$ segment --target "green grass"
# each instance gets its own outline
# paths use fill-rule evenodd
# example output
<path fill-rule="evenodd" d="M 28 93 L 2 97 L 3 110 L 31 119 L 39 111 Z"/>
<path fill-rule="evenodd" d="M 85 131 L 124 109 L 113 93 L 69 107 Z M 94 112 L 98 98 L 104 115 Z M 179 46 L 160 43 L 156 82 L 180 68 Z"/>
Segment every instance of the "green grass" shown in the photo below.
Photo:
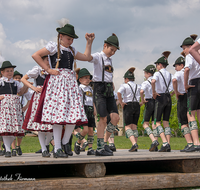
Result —
<path fill-rule="evenodd" d="M 21 147 L 23 152 L 26 153 L 33 153 L 40 149 L 40 146 L 38 137 L 24 137 L 22 141 Z M 115 136 L 115 145 L 117 149 L 130 149 L 132 145 L 131 144 L 130 140 L 128 139 L 124 136 Z M 171 140 L 171 148 L 174 150 L 179 150 L 184 148 L 186 144 L 186 142 L 185 138 L 172 137 Z M 148 137 L 139 137 L 138 139 L 138 143 L 139 149 L 149 149 L 151 142 L 150 138 Z M 93 147 L 94 149 L 98 148 L 96 146 L 97 136 L 94 136 L 94 142 Z M 72 149 L 73 149 L 75 141 L 77 140 L 75 136 L 73 139 Z M 162 145 L 162 142 L 160 138 L 158 140 L 160 144 L 158 148 Z M 52 150 L 52 146 L 50 144 L 50 150 Z"/>

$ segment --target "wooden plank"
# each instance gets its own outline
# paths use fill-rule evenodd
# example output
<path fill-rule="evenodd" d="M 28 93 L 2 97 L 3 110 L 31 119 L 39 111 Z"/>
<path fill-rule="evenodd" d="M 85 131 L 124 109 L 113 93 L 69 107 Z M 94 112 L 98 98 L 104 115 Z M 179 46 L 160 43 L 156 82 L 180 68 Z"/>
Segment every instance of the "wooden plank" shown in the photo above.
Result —
<path fill-rule="evenodd" d="M 87 156 L 87 152 L 81 152 L 80 156 L 75 154 L 71 157 L 65 158 L 57 158 L 57 159 L 52 156 L 49 158 L 44 158 L 40 155 L 42 154 L 29 153 L 25 153 L 21 156 L 6 158 L 4 156 L 0 157 L 0 166 L 9 166 L 30 165 L 37 165 L 58 164 L 73 164 L 94 163 L 99 163 L 120 162 L 124 162 L 145 161 L 167 160 L 175 160 L 200 159 L 200 155 L 199 152 L 189 153 L 182 153 L 179 151 L 166 152 L 162 153 L 158 152 L 150 152 L 146 150 L 140 150 L 137 152 L 127 152 L 129 151 L 125 149 L 123 150 L 117 150 L 117 152 L 114 152 L 114 156 L 103 157 L 101 156 Z"/>
<path fill-rule="evenodd" d="M 68 189 L 95 190 L 112 190 L 121 189 L 125 190 L 134 189 L 157 189 L 170 188 L 191 187 L 195 187 L 200 186 L 200 180 L 198 180 L 200 177 L 200 173 L 190 173 L 186 174 L 182 173 L 157 173 L 155 174 L 145 174 L 125 175 L 109 176 L 102 178 L 63 178 L 45 179 L 41 179 L 33 181 L 22 181 L 4 182 L 0 182 L 0 189 L 4 190 L 5 189 L 14 190 L 18 189 L 23 190 L 23 189 L 27 190 L 31 190 L 35 189 L 40 190 L 50 190 L 54 189 L 59 190 L 64 189 Z"/>

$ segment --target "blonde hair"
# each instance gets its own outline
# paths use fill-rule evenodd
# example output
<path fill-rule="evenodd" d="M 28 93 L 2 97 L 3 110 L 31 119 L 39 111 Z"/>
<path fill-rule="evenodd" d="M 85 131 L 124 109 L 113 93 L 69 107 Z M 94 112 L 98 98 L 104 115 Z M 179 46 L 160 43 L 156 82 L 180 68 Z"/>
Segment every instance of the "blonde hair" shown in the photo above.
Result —
<path fill-rule="evenodd" d="M 55 66 L 56 70 L 59 66 L 60 52 L 60 33 L 58 33 L 57 42 L 57 59 L 56 68 Z M 69 47 L 72 52 L 74 59 L 74 71 L 77 67 L 75 56 L 75 53 L 72 47 L 70 45 Z M 64 35 L 63 33 L 62 35 Z"/>

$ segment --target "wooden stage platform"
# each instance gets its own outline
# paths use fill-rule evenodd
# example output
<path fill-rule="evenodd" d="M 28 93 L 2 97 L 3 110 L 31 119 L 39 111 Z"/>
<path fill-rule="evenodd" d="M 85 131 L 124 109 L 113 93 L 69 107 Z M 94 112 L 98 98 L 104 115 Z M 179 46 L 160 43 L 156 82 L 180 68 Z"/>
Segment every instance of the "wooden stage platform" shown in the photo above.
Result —
<path fill-rule="evenodd" d="M 164 188 L 187 187 L 191 187 L 200 186 L 200 152 L 188 153 L 182 153 L 179 151 L 175 151 L 162 153 L 156 152 L 150 152 L 147 150 L 140 150 L 137 152 L 129 152 L 125 149 L 116 151 L 113 156 L 108 157 L 86 156 L 87 152 L 83 152 L 79 155 L 74 154 L 72 157 L 64 158 L 53 158 L 52 154 L 50 158 L 43 158 L 41 154 L 29 153 L 25 153 L 21 156 L 13 157 L 10 158 L 0 157 L 0 189 L 5 189 L 9 187 L 9 189 L 16 189 L 16 185 L 20 187 L 19 189 L 82 189 L 155 189 Z M 13 179 L 9 181 L 9 177 Z"/>

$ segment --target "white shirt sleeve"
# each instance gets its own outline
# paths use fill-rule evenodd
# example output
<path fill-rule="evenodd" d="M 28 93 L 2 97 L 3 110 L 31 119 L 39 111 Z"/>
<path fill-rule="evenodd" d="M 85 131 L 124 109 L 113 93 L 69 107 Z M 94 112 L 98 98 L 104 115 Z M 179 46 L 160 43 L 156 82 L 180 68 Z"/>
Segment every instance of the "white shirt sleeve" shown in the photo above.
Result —
<path fill-rule="evenodd" d="M 141 85 L 141 89 L 145 91 L 147 87 L 146 82 L 143 82 Z"/>
<path fill-rule="evenodd" d="M 40 74 L 40 70 L 38 66 L 35 66 L 31 69 L 33 70 L 30 70 L 26 73 L 30 79 L 31 78 L 36 79 L 39 75 Z"/>
<path fill-rule="evenodd" d="M 20 82 L 16 81 L 15 82 L 17 86 L 17 92 L 18 94 L 23 86 Z"/>
<path fill-rule="evenodd" d="M 117 92 L 121 93 L 122 95 L 124 93 L 125 89 L 124 85 L 122 83 L 121 85 Z"/>
<path fill-rule="evenodd" d="M 90 63 L 94 63 L 94 64 L 99 62 L 99 53 L 97 52 L 91 55 L 93 58 L 90 62 Z"/>
<path fill-rule="evenodd" d="M 153 79 L 157 81 L 159 77 L 159 72 L 155 72 L 152 78 Z"/>
<path fill-rule="evenodd" d="M 48 43 L 45 47 L 50 53 L 50 55 L 54 55 L 57 51 L 57 44 L 54 42 L 51 41 L 49 42 Z"/>
<path fill-rule="evenodd" d="M 189 53 L 186 57 L 185 64 L 185 68 L 189 68 L 191 71 L 193 60 L 192 56 L 190 54 Z"/>

